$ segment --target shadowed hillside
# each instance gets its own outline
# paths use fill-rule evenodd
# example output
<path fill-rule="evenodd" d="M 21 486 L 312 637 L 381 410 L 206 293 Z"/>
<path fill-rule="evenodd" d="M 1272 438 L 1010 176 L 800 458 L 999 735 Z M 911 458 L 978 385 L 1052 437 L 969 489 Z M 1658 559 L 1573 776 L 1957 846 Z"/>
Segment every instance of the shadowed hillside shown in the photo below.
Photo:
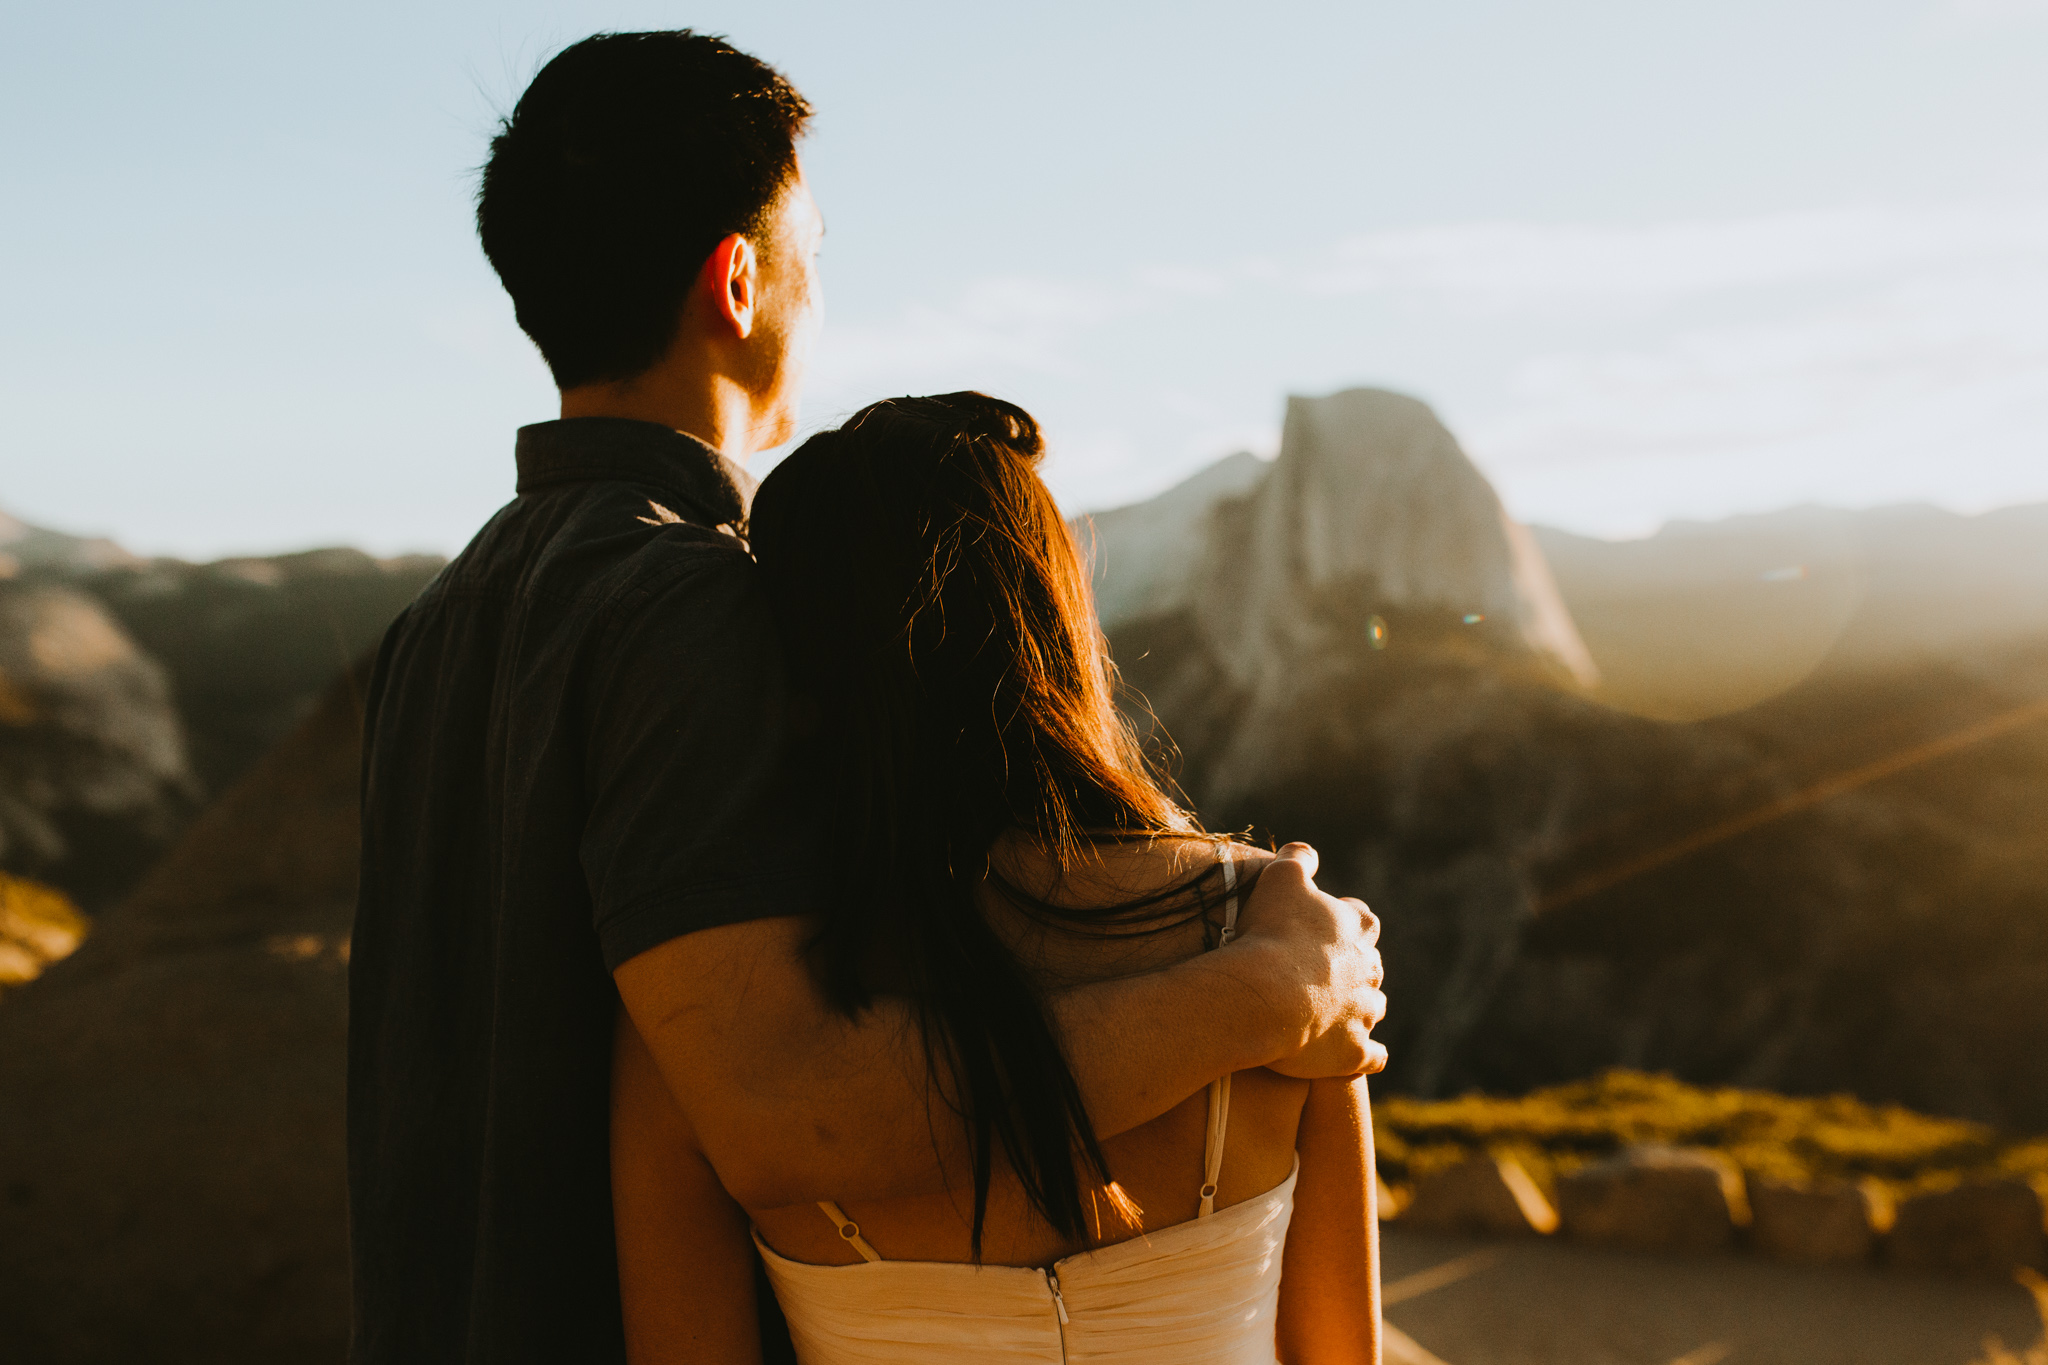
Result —
<path fill-rule="evenodd" d="M 389 624 L 438 571 L 444 561 L 429 555 L 379 560 L 352 549 L 324 549 L 264 558 L 237 558 L 202 565 L 163 559 L 103 570 L 80 579 L 79 586 L 102 600 L 144 651 L 164 666 L 187 734 L 194 772 L 208 793 L 221 791 L 308 714 L 334 674 L 375 645 Z"/>
<path fill-rule="evenodd" d="M 48 1365 L 137 1359 L 170 1365 L 340 1360 L 348 1337 L 343 1127 L 346 951 L 355 891 L 361 669 L 334 684 L 310 716 L 194 823 L 172 851 L 76 955 L 0 1002 L 0 1307 L 8 1358 Z"/>

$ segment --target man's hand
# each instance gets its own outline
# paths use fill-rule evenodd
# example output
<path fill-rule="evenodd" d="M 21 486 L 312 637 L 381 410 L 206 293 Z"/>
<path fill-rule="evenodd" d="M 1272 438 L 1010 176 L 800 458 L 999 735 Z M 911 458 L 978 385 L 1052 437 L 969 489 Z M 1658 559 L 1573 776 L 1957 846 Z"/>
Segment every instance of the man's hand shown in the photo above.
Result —
<path fill-rule="evenodd" d="M 1319 857 L 1309 845 L 1291 842 L 1263 870 L 1239 920 L 1239 933 L 1230 951 L 1247 950 L 1235 965 L 1253 974 L 1247 982 L 1272 1002 L 1297 1001 L 1295 1027 L 1268 1065 L 1277 1072 L 1303 1079 L 1331 1079 L 1378 1072 L 1386 1066 L 1387 1050 L 1369 1034 L 1385 1015 L 1387 1001 L 1379 988 L 1385 973 L 1376 947 L 1380 923 L 1361 900 L 1328 896 L 1312 883 Z"/>

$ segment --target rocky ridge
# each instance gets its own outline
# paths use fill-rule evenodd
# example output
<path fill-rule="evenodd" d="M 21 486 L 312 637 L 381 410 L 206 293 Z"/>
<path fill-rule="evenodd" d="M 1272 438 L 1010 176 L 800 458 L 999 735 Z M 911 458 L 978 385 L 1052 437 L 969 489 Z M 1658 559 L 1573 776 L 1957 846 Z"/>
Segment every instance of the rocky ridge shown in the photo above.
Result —
<path fill-rule="evenodd" d="M 210 797 L 226 789 L 310 712 L 336 674 L 374 645 L 390 621 L 441 566 L 438 557 L 376 559 L 354 550 L 334 549 L 197 564 L 133 556 L 113 543 L 30 527 L 0 512 L 0 870 L 48 881 L 93 914 L 114 906 Z"/>
<path fill-rule="evenodd" d="M 1767 701 L 1822 671 L 1872 670 L 1951 660 L 2048 636 L 2048 503 L 1965 516 L 1922 504 L 1855 510 L 1804 507 L 1712 523 L 1674 522 L 1644 540 L 1602 541 L 1541 527 L 1533 528 L 1603 674 L 1596 696 L 1611 705 L 1661 719 L 1692 720 L 1727 714 Z"/>

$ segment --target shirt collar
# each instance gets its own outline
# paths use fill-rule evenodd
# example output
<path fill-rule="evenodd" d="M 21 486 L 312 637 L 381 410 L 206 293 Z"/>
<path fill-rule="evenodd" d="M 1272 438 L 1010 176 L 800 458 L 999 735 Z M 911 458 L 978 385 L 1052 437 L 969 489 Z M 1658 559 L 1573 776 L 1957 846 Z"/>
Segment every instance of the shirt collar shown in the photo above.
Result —
<path fill-rule="evenodd" d="M 678 514 L 706 525 L 743 524 L 757 481 L 702 440 L 654 422 L 605 417 L 580 417 L 539 423 L 519 428 L 516 441 L 517 493 L 524 494 L 547 487 L 579 482 L 618 481 L 653 486 L 677 501 Z"/>

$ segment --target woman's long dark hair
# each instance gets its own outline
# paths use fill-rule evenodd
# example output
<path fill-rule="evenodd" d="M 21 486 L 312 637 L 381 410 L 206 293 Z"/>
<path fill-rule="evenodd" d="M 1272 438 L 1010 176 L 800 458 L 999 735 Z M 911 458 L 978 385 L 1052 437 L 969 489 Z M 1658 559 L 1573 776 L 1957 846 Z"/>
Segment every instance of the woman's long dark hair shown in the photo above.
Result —
<path fill-rule="evenodd" d="M 854 1015 L 872 1002 L 878 964 L 917 1010 L 937 1088 L 968 1125 L 974 1161 L 973 1255 L 979 1259 L 994 1149 L 998 1142 L 1034 1207 L 1065 1237 L 1089 1238 L 1082 1185 L 1113 1189 L 1113 1180 L 1052 1022 L 1026 974 L 976 906 L 976 888 L 986 882 L 1038 920 L 1084 933 L 1146 932 L 1204 911 L 1206 871 L 1164 891 L 1110 907 L 1073 907 L 1021 890 L 990 866 L 991 849 L 1006 831 L 1023 831 L 1064 870 L 1099 844 L 1167 836 L 1202 836 L 1155 779 L 1112 702 L 1115 676 L 1093 612 L 1089 581 L 1069 528 L 1035 468 L 1044 450 L 1037 423 L 1016 405 L 972 392 L 878 402 L 806 442 L 764 480 L 748 528 L 798 690 L 819 712 L 811 752 L 818 795 L 844 848 L 843 873 L 812 944 L 813 963 L 835 1005 Z"/>

